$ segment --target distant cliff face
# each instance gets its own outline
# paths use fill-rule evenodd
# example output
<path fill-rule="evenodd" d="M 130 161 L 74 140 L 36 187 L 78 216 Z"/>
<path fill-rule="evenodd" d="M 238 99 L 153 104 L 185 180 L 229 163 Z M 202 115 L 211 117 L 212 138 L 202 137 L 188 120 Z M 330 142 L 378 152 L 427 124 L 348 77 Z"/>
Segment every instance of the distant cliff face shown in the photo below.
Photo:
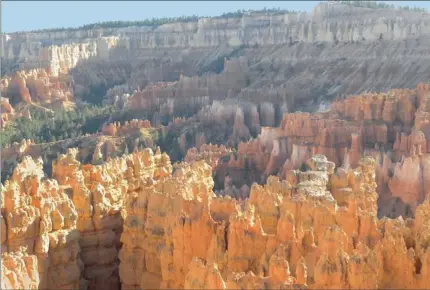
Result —
<path fill-rule="evenodd" d="M 112 60 L 122 56 L 142 54 L 157 56 L 154 50 L 163 49 L 183 50 L 187 49 L 212 51 L 221 47 L 260 46 L 270 47 L 275 45 L 290 46 L 296 42 L 305 43 L 370 42 L 378 40 L 398 41 L 412 38 L 418 38 L 430 34 L 430 16 L 422 13 L 384 9 L 371 9 L 352 7 L 339 4 L 331 5 L 327 3 L 316 6 L 313 13 L 281 14 L 276 15 L 262 14 L 253 14 L 235 18 L 202 18 L 195 22 L 165 24 L 156 28 L 146 27 L 130 27 L 115 29 L 102 29 L 50 32 L 18 33 L 2 36 L 2 58 L 7 62 L 18 62 L 24 68 L 42 67 L 51 69 L 54 74 L 67 71 L 77 65 L 80 60 L 89 59 Z"/>
<path fill-rule="evenodd" d="M 100 99 L 112 103 L 111 98 L 143 90 L 141 100 L 134 95 L 132 105 L 144 104 L 149 97 L 158 102 L 162 99 L 171 98 L 208 97 L 213 100 L 237 98 L 259 104 L 263 101 L 274 103 L 280 114 L 286 110 L 315 111 L 335 96 L 345 94 L 358 94 L 364 91 L 387 91 L 393 88 L 414 88 L 419 82 L 427 82 L 430 76 L 430 16 L 426 13 L 388 9 L 374 9 L 353 7 L 341 4 L 324 3 L 317 6 L 312 13 L 297 13 L 275 14 L 254 13 L 233 18 L 203 18 L 193 22 L 171 23 L 155 27 L 133 27 L 22 33 L 2 35 L 2 67 L 7 72 L 16 69 L 45 68 L 52 77 L 62 74 L 70 74 L 73 79 L 73 91 L 76 96 L 84 99 L 92 88 L 102 88 Z"/>

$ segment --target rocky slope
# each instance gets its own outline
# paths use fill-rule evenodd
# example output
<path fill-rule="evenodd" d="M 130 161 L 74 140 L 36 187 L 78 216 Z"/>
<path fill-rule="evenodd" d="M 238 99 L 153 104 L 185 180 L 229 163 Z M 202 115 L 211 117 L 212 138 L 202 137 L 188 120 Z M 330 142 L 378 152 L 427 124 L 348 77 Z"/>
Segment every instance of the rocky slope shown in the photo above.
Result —
<path fill-rule="evenodd" d="M 189 161 L 205 159 L 213 167 L 215 187 L 220 193 L 244 198 L 248 197 L 251 183 L 264 184 L 270 175 L 276 175 L 285 180 L 288 170 L 302 166 L 306 160 L 316 154 L 324 154 L 332 162 L 347 169 L 357 167 L 360 157 L 371 156 L 377 160 L 376 169 L 379 213 L 379 217 L 385 216 L 396 217 L 400 215 L 412 217 L 417 206 L 423 202 L 430 192 L 428 171 L 430 150 L 429 109 L 429 84 L 420 84 L 414 89 L 397 89 L 382 93 L 368 93 L 337 100 L 329 111 L 313 114 L 297 112 L 284 114 L 279 127 L 273 127 L 277 119 L 274 107 L 267 103 L 259 108 L 254 103 L 217 101 L 210 106 L 205 106 L 191 118 L 174 118 L 174 112 L 183 108 L 175 103 L 153 104 L 145 109 L 156 109 L 160 114 L 154 114 L 154 122 L 159 125 L 152 127 L 148 120 L 135 120 L 121 124 L 115 122 L 105 125 L 99 133 L 76 140 L 72 139 L 48 144 L 36 144 L 25 142 L 2 149 L 2 174 L 25 155 L 54 158 L 59 153 L 65 153 L 68 148 L 79 146 L 78 158 L 79 162 L 96 164 L 125 151 L 131 152 L 143 146 L 153 148 L 160 146 L 170 154 L 175 161 Z M 171 120 L 167 126 L 160 125 L 161 119 Z M 208 143 L 221 145 L 221 147 L 204 145 Z"/>
<path fill-rule="evenodd" d="M 266 101 L 287 107 L 291 111 L 296 108 L 317 109 L 323 100 L 341 94 L 356 94 L 368 90 L 383 91 L 398 87 L 413 87 L 419 82 L 427 81 L 429 75 L 428 36 L 430 32 L 430 16 L 424 13 L 389 9 L 373 9 L 353 7 L 341 4 L 324 3 L 317 6 L 312 13 L 265 14 L 256 13 L 236 18 L 200 19 L 196 22 L 166 24 L 158 27 L 130 27 L 115 29 L 105 29 L 47 32 L 17 33 L 3 36 L 2 58 L 6 66 L 10 63 L 23 69 L 46 68 L 53 76 L 70 73 L 73 77 L 75 95 L 85 97 L 91 88 L 112 88 L 119 85 L 116 95 L 122 96 L 122 92 L 132 94 L 140 88 L 154 99 L 201 97 L 208 96 L 212 99 L 224 99 L 228 96 L 261 104 L 263 95 Z M 152 86 L 158 82 L 167 82 L 167 86 Z M 132 98 L 137 100 L 143 96 L 139 95 Z M 224 63 L 224 58 L 232 60 Z"/>
<path fill-rule="evenodd" d="M 42 179 L 41 162 L 26 158 L 2 190 L 4 197 L 2 208 L 2 288 L 76 288 L 79 284 L 82 289 L 119 289 L 121 281 L 122 289 L 175 288 L 223 289 L 238 288 L 358 288 L 428 288 L 430 223 L 430 199 L 417 207 L 415 219 L 377 219 L 375 161 L 369 157 L 359 161 L 357 169 L 335 169 L 335 164 L 322 155 L 316 155 L 307 161 L 307 171 L 290 170 L 285 181 L 271 176 L 265 185 L 253 185 L 249 199 L 244 202 L 214 195 L 210 166 L 203 161 L 179 164 L 172 175 L 172 166 L 167 155 L 146 150 L 112 160 L 103 165 L 93 166 L 81 165 L 75 158 L 76 151 L 70 150 L 67 155 L 61 156 L 54 166 L 55 179 Z"/>
<path fill-rule="evenodd" d="M 269 175 L 276 174 L 282 179 L 286 179 L 288 171 L 299 167 L 314 154 L 324 154 L 332 162 L 347 169 L 357 167 L 360 157 L 371 156 L 376 159 L 376 170 L 379 198 L 379 216 L 412 216 L 418 204 L 422 203 L 430 193 L 429 188 L 430 176 L 428 176 L 430 149 L 429 112 L 430 88 L 428 84 L 419 84 L 416 89 L 396 89 L 383 94 L 371 93 L 358 95 L 334 102 L 331 109 L 326 112 L 313 114 L 298 112 L 285 114 L 279 128 L 263 127 L 259 136 L 251 141 L 239 143 L 236 155 L 224 154 L 215 169 L 217 182 L 224 182 L 228 177 L 233 187 L 240 188 L 245 185 L 249 186 L 256 181 L 263 184 Z M 194 153 L 196 159 L 207 158 Z"/>

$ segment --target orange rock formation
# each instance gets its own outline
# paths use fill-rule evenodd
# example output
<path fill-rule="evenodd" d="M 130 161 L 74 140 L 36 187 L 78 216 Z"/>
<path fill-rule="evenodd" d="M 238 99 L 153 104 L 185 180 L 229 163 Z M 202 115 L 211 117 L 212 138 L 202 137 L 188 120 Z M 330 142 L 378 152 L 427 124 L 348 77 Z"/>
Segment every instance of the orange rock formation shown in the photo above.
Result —
<path fill-rule="evenodd" d="M 73 96 L 72 81 L 68 75 L 54 76 L 44 69 L 34 69 L 27 71 L 17 71 L 14 76 L 2 79 L 2 93 L 4 93 L 6 97 L 17 99 L 14 101 L 19 101 L 29 103 L 33 101 L 40 102 L 47 102 L 51 103 L 56 100 L 65 101 L 71 101 Z"/>
<path fill-rule="evenodd" d="M 78 210 L 77 230 L 81 233 L 80 242 L 82 250 L 81 254 L 84 266 L 83 279 L 89 281 L 89 289 L 118 289 L 119 285 L 118 265 L 119 265 L 118 252 L 121 244 L 120 239 L 123 226 L 123 218 L 121 214 L 125 197 L 139 189 L 141 183 L 147 182 L 147 180 L 155 180 L 171 172 L 170 160 L 167 155 L 157 152 L 154 156 L 151 150 L 147 150 L 111 160 L 105 164 L 97 166 L 89 165 L 81 165 L 76 159 L 77 150 L 69 150 L 68 154 L 60 157 L 58 161 L 53 164 L 53 174 L 60 184 L 64 185 L 71 191 L 72 199 Z"/>
<path fill-rule="evenodd" d="M 214 196 L 211 190 L 210 166 L 199 161 L 191 165 L 182 164 L 172 176 L 149 185 L 138 194 L 131 196 L 125 208 L 126 216 L 120 267 L 124 269 L 120 276 L 126 288 L 207 288 L 211 289 L 250 288 L 280 288 L 298 285 L 313 288 L 424 288 L 429 286 L 424 272 L 428 272 L 429 247 L 429 225 L 425 218 L 429 216 L 430 200 L 418 207 L 416 220 L 390 219 L 377 220 L 377 198 L 373 158 L 363 159 L 356 170 L 339 169 L 334 173 L 334 163 L 328 162 L 324 156 L 317 155 L 308 161 L 309 172 L 290 171 L 288 179 L 282 182 L 275 177 L 269 178 L 266 186 L 252 186 L 250 199 L 241 207 L 235 199 Z"/>
<path fill-rule="evenodd" d="M 118 122 L 114 123 L 110 123 L 106 125 L 102 128 L 102 133 L 106 135 L 115 136 L 122 136 L 127 135 L 136 130 L 151 128 L 151 123 L 147 120 L 142 120 L 132 119 L 134 120 L 124 122 L 124 125 L 120 125 Z"/>
<path fill-rule="evenodd" d="M 178 164 L 173 174 L 168 155 L 146 149 L 97 166 L 81 164 L 75 160 L 76 150 L 71 150 L 54 163 L 54 180 L 43 178 L 41 162 L 26 158 L 3 188 L 2 219 L 2 288 L 63 288 L 78 287 L 96 289 L 119 289 L 121 281 L 122 289 L 173 288 L 225 289 L 236 288 L 266 288 L 275 289 L 296 287 L 307 288 L 428 288 L 430 269 L 430 198 L 416 208 L 415 219 L 377 219 L 375 161 L 370 156 L 360 160 L 356 169 L 338 168 L 324 156 L 316 155 L 307 161 L 305 171 L 289 170 L 284 181 L 274 176 L 269 177 L 265 185 L 252 185 L 249 199 L 242 202 L 228 196 L 217 196 L 213 191 L 212 167 L 203 160 Z"/>
<path fill-rule="evenodd" d="M 15 111 L 11 105 L 9 101 L 9 99 L 1 97 L 0 103 L 1 117 L 0 124 L 0 128 L 4 128 L 11 118 L 9 118 L 15 114 Z"/>
<path fill-rule="evenodd" d="M 218 166 L 220 158 L 231 154 L 232 150 L 222 145 L 220 146 L 209 144 L 204 144 L 198 149 L 194 147 L 188 150 L 186 155 L 184 161 L 188 163 L 192 163 L 200 160 L 204 160 L 211 166 L 213 171 Z"/>
<path fill-rule="evenodd" d="M 19 117 L 24 116 L 21 114 L 15 115 L 11 104 L 15 105 L 21 103 L 28 104 L 37 103 L 49 108 L 56 107 L 67 108 L 73 99 L 73 82 L 69 75 L 52 76 L 51 74 L 44 69 L 33 69 L 26 71 L 18 71 L 11 77 L 6 77 L 1 80 L 1 117 L 1 128 L 3 128 L 12 117 Z"/>
<path fill-rule="evenodd" d="M 25 157 L 23 161 L 15 170 L 11 180 L 6 181 L 5 185 L 2 189 L 2 204 L 1 208 L 2 234 L 1 284 L 2 289 L 75 289 L 79 287 L 82 268 L 82 262 L 80 258 L 79 233 L 76 228 L 78 213 L 73 203 L 63 188 L 59 186 L 57 180 L 45 179 L 41 159 L 35 161 L 29 157 Z"/>
<path fill-rule="evenodd" d="M 372 156 L 377 160 L 376 169 L 379 196 L 380 216 L 412 216 L 416 208 L 430 193 L 429 157 L 430 149 L 430 84 L 419 84 L 416 89 L 396 89 L 384 94 L 363 94 L 334 102 L 332 107 L 328 112 L 312 114 L 300 112 L 285 114 L 279 128 L 262 128 L 259 138 L 239 144 L 237 161 L 246 159 L 246 162 L 229 161 L 229 166 L 236 168 L 247 169 L 256 177 L 251 180 L 264 182 L 270 174 L 277 174 L 284 179 L 289 170 L 299 167 L 309 158 L 315 154 L 324 154 L 331 161 L 346 168 L 355 168 L 362 156 Z M 242 177 L 235 179 L 240 181 Z"/>

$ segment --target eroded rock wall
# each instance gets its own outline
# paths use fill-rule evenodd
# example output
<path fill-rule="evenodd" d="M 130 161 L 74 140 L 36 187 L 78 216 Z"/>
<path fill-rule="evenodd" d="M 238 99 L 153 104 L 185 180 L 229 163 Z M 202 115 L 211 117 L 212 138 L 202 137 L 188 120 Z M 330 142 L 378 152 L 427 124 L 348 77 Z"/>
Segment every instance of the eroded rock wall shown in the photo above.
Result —
<path fill-rule="evenodd" d="M 175 99 L 178 105 L 183 102 L 185 107 L 193 103 L 182 100 L 191 97 L 219 100 L 231 96 L 259 104 L 263 102 L 273 103 L 275 109 L 284 106 L 291 110 L 297 108 L 315 111 L 321 103 L 340 94 L 359 94 L 365 89 L 383 91 L 396 87 L 412 87 L 430 76 L 427 48 L 430 23 L 429 14 L 391 9 L 370 9 L 323 3 L 317 6 L 313 13 L 298 13 L 276 14 L 253 13 L 234 18 L 200 19 L 196 22 L 172 23 L 156 27 L 128 27 L 116 29 L 71 30 L 52 32 L 27 32 L 2 35 L 3 41 L 2 57 L 6 63 L 16 64 L 20 69 L 45 68 L 53 76 L 70 73 L 75 81 L 74 93 L 82 98 L 90 94 L 92 89 L 104 91 L 111 89 L 105 101 L 112 104 L 117 94 L 121 99 L 124 93 L 132 95 L 130 105 L 143 107 L 152 102 L 164 102 L 166 98 Z M 269 121 L 263 125 L 271 126 Z"/>
<path fill-rule="evenodd" d="M 279 288 L 297 286 L 313 288 L 426 288 L 429 281 L 424 276 L 429 250 L 425 243 L 418 248 L 413 246 L 416 242 L 430 239 L 428 233 L 421 235 L 421 231 L 427 232 L 429 224 L 421 219 L 428 214 L 429 200 L 418 207 L 416 220 L 390 219 L 377 220 L 375 165 L 373 158 L 362 159 L 355 170 L 335 169 L 335 165 L 323 156 L 317 155 L 307 162 L 309 170 L 304 172 L 291 170 L 285 182 L 271 176 L 265 186 L 254 185 L 251 190 L 251 197 L 243 203 L 229 197 L 217 197 L 211 190 L 213 183 L 210 177 L 211 167 L 201 161 L 180 165 L 173 175 L 148 186 L 137 194 L 130 196 L 125 208 L 126 218 L 120 268 L 124 269 L 120 277 L 127 288 L 208 288 L 227 289 L 239 287 L 252 288 Z M 401 272 L 404 278 L 398 279 Z"/>
<path fill-rule="evenodd" d="M 416 89 L 392 90 L 383 94 L 362 94 L 334 102 L 331 109 L 325 112 L 312 114 L 299 112 L 284 114 L 279 128 L 262 128 L 260 136 L 248 142 L 239 144 L 236 156 L 226 157 L 223 167 L 227 166 L 236 172 L 239 170 L 242 174 L 237 176 L 229 174 L 236 186 L 243 186 L 243 172 L 254 177 L 250 180 L 263 183 L 269 175 L 276 174 L 285 180 L 288 172 L 303 165 L 306 160 L 316 154 L 326 155 L 329 160 L 345 168 L 355 168 L 362 156 L 372 156 L 377 160 L 376 171 L 379 197 L 379 216 L 412 216 L 417 205 L 423 202 L 429 194 L 428 183 L 429 133 L 428 129 L 429 111 L 429 84 L 419 84 Z M 222 169 L 226 175 L 230 171 Z"/>
<path fill-rule="evenodd" d="M 82 165 L 76 159 L 77 150 L 71 149 L 66 155 L 62 155 L 53 165 L 53 175 L 59 183 L 67 187 L 73 197 L 72 199 L 78 211 L 77 229 L 80 233 L 81 256 L 84 263 L 83 276 L 89 283 L 89 289 L 119 289 L 119 250 L 121 246 L 120 238 L 123 228 L 123 216 L 121 212 L 124 206 L 124 198 L 139 189 L 141 183 L 145 183 L 148 179 L 155 180 L 171 172 L 170 160 L 166 154 L 161 155 L 159 151 L 154 155 L 150 149 L 113 159 L 101 165 Z"/>
<path fill-rule="evenodd" d="M 7 76 L 1 79 L 1 120 L 0 126 L 2 130 L 10 121 L 22 117 L 31 119 L 31 114 L 29 109 L 30 105 L 38 104 L 34 106 L 52 113 L 51 109 L 68 109 L 73 106 L 74 96 L 73 80 L 69 75 L 55 76 L 43 69 L 38 68 L 26 71 L 18 71 L 11 77 Z"/>
<path fill-rule="evenodd" d="M 105 58 L 109 56 L 109 50 L 119 47 L 126 49 L 183 48 L 183 47 L 200 48 L 214 47 L 223 44 L 231 46 L 284 44 L 296 41 L 305 42 L 326 41 L 330 42 L 339 41 L 361 41 L 376 40 L 381 38 L 393 40 L 403 39 L 411 34 L 420 35 L 428 33 L 430 28 L 428 15 L 419 13 L 381 9 L 377 11 L 364 8 L 354 8 L 339 4 L 331 5 L 325 3 L 316 7 L 313 13 L 290 13 L 273 15 L 262 13 L 256 13 L 236 18 L 226 18 L 212 19 L 202 18 L 195 22 L 166 24 L 156 28 L 144 27 L 131 27 L 115 29 L 100 29 L 69 31 L 50 32 L 16 33 L 2 36 L 2 57 L 7 59 L 20 58 L 18 59 L 30 58 L 29 62 L 46 62 L 57 71 L 72 67 L 79 60 L 94 56 Z M 356 17 L 360 13 L 365 13 L 368 18 Z M 78 43 L 72 42 L 79 39 Z"/>
<path fill-rule="evenodd" d="M 176 164 L 173 172 L 168 155 L 148 149 L 111 160 L 102 165 L 81 165 L 76 159 L 76 150 L 71 150 L 54 164 L 55 180 L 42 178 L 41 163 L 27 157 L 3 188 L 2 227 L 2 287 L 43 288 L 66 288 L 119 289 L 121 283 L 123 289 L 182 288 L 228 289 L 233 288 L 283 288 L 287 287 L 316 288 L 428 288 L 430 225 L 430 202 L 428 198 L 416 208 L 415 219 L 377 219 L 376 162 L 370 157 L 359 160 L 356 169 L 338 168 L 323 155 L 314 155 L 301 170 L 289 170 L 284 181 L 274 176 L 269 177 L 264 185 L 254 184 L 250 190 L 250 197 L 245 200 L 216 195 L 213 190 L 212 167 L 203 160 L 210 155 L 190 157 L 190 163 Z"/>
<path fill-rule="evenodd" d="M 81 286 L 85 289 L 85 284 L 81 285 L 80 278 L 83 265 L 80 256 L 79 233 L 77 229 L 78 212 L 64 188 L 60 186 L 56 180 L 44 178 L 41 160 L 34 160 L 26 156 L 23 161 L 14 171 L 12 178 L 6 182 L 2 189 L 1 225 L 2 229 L 2 239 L 1 280 L 3 289 L 75 289 Z"/>
<path fill-rule="evenodd" d="M 5 77 L 2 81 L 2 96 L 10 99 L 16 104 L 20 102 L 28 103 L 37 102 L 42 104 L 49 103 L 53 103 L 57 101 L 63 102 L 72 100 L 73 96 L 73 89 L 72 85 L 73 81 L 69 75 L 53 76 L 51 72 L 41 68 L 24 71 L 18 71 L 11 77 Z"/>

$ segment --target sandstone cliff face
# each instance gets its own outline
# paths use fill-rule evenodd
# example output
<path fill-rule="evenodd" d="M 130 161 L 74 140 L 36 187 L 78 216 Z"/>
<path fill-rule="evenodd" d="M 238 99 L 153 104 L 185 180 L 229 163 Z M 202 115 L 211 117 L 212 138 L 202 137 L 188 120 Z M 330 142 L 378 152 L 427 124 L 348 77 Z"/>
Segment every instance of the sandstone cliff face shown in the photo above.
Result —
<path fill-rule="evenodd" d="M 428 84 L 419 84 L 416 89 L 396 89 L 383 93 L 366 93 L 335 101 L 329 111 L 313 114 L 296 112 L 291 114 L 285 114 L 279 127 L 267 127 L 263 125 L 275 123 L 273 107 L 267 103 L 258 106 L 248 102 L 238 102 L 230 100 L 216 101 L 210 106 L 205 106 L 195 115 L 189 118 L 177 118 L 173 116 L 182 110 L 175 101 L 151 105 L 147 109 L 156 108 L 161 114 L 154 114 L 152 122 L 139 120 L 133 120 L 122 125 L 115 123 L 109 124 L 104 127 L 101 134 L 93 136 L 98 141 L 88 150 L 80 149 L 78 155 L 81 162 L 89 158 L 96 162 L 103 162 L 112 153 L 127 149 L 133 151 L 139 146 L 134 139 L 148 136 L 145 146 L 152 147 L 161 142 L 171 152 L 175 151 L 173 159 L 178 160 L 187 154 L 188 149 L 194 147 L 198 150 L 205 143 L 224 144 L 232 148 L 237 147 L 237 153 L 233 155 L 227 152 L 220 153 L 210 146 L 202 149 L 214 157 L 205 158 L 213 166 L 216 189 L 223 189 L 234 196 L 249 197 L 249 188 L 253 182 L 264 183 L 269 175 L 275 174 L 284 180 L 288 171 L 299 167 L 314 154 L 323 154 L 339 166 L 355 168 L 361 156 L 373 156 L 377 161 L 376 169 L 379 198 L 379 216 L 413 216 L 416 208 L 429 193 L 430 184 L 428 175 L 430 142 L 429 88 Z M 43 156 L 42 146 L 24 143 L 2 149 L 2 164 L 6 161 L 11 162 L 26 154 L 36 157 Z M 167 126 L 160 126 L 161 121 L 171 120 Z M 246 143 L 252 136 L 260 136 Z M 151 127 L 150 123 L 156 123 L 156 127 Z M 190 155 L 188 162 L 194 158 Z M 189 152 L 194 155 L 198 152 Z"/>
<path fill-rule="evenodd" d="M 211 166 L 212 170 L 216 169 L 221 158 L 232 153 L 232 150 L 222 145 L 221 146 L 204 144 L 198 148 L 194 147 L 188 150 L 186 155 L 184 161 L 188 163 L 193 163 L 197 161 L 203 160 Z"/>
<path fill-rule="evenodd" d="M 81 255 L 84 265 L 83 276 L 89 283 L 89 289 L 119 289 L 118 261 L 118 254 L 121 243 L 120 238 L 123 227 L 123 217 L 121 213 L 127 192 L 131 194 L 139 188 L 140 184 L 148 179 L 156 179 L 170 172 L 171 168 L 168 156 L 157 152 L 154 156 L 151 150 L 145 150 L 141 152 L 127 155 L 120 159 L 114 159 L 102 165 L 97 166 L 87 165 L 81 165 L 76 159 L 77 150 L 70 150 L 67 154 L 60 157 L 58 161 L 53 165 L 53 174 L 60 184 L 68 187 L 73 197 L 72 199 L 78 211 L 77 230 L 81 233 L 80 242 L 82 250 Z"/>
<path fill-rule="evenodd" d="M 331 109 L 327 112 L 312 114 L 298 112 L 284 115 L 279 128 L 263 128 L 259 137 L 246 143 L 239 144 L 237 156 L 228 161 L 227 167 L 247 171 L 249 175 L 254 176 L 251 181 L 263 182 L 270 174 L 277 174 L 284 180 L 290 170 L 300 167 L 306 160 L 316 154 L 324 154 L 331 161 L 346 168 L 355 168 L 362 156 L 373 156 L 377 161 L 376 170 L 379 196 L 379 216 L 412 216 L 417 205 L 423 202 L 429 194 L 428 158 L 430 152 L 428 124 L 429 116 L 429 87 L 425 84 L 419 84 L 416 89 L 393 90 L 383 94 L 363 94 L 334 102 Z M 243 175 L 233 176 L 234 182 L 241 187 L 244 180 Z"/>
<path fill-rule="evenodd" d="M 174 288 L 224 289 L 237 288 L 366 288 L 428 288 L 430 225 L 430 201 L 428 197 L 416 210 L 415 219 L 377 219 L 375 161 L 370 156 L 360 160 L 356 169 L 335 168 L 335 164 L 322 155 L 315 155 L 306 162 L 306 171 L 289 170 L 284 181 L 274 176 L 269 177 L 265 185 L 253 184 L 249 199 L 242 201 L 226 196 L 217 196 L 213 191 L 212 168 L 203 160 L 177 164 L 173 173 L 168 155 L 146 150 L 114 159 L 102 165 L 81 165 L 76 159 L 76 150 L 71 150 L 54 164 L 54 175 L 56 180 L 42 179 L 41 163 L 28 158 L 15 170 L 13 177 L 2 189 L 2 281 L 4 288 L 68 288 L 119 289 L 119 280 L 123 289 Z"/>
<path fill-rule="evenodd" d="M 280 288 L 298 285 L 314 288 L 405 288 L 410 287 L 425 288 L 428 283 L 423 272 L 426 268 L 423 261 L 428 257 L 428 246 L 412 249 L 412 244 L 423 236 L 418 232 L 429 227 L 422 219 L 427 213 L 428 201 L 418 207 L 416 221 L 377 219 L 377 198 L 373 158 L 363 159 L 356 170 L 334 170 L 335 165 L 318 154 L 308 161 L 309 172 L 291 171 L 288 180 L 282 182 L 272 176 L 265 186 L 252 186 L 250 199 L 242 206 L 234 199 L 215 196 L 211 189 L 213 182 L 210 177 L 210 167 L 201 161 L 191 164 L 182 164 L 173 175 L 147 186 L 138 193 L 130 196 L 125 209 L 126 217 L 121 254 L 120 276 L 124 287 L 131 288 L 221 288 Z M 406 278 L 398 280 L 400 273 Z M 392 251 L 396 251 L 399 255 L 392 255 Z M 430 237 L 424 234 L 426 240 Z"/>
<path fill-rule="evenodd" d="M 314 110 L 326 99 L 341 94 L 359 94 L 365 89 L 383 91 L 396 87 L 413 87 L 419 82 L 427 81 L 430 74 L 428 56 L 425 52 L 428 46 L 429 16 L 425 14 L 387 9 L 377 10 L 350 7 L 340 4 L 321 4 L 311 13 L 269 15 L 257 14 L 245 15 L 241 18 L 201 19 L 197 22 L 165 24 L 157 28 L 141 27 L 129 27 L 117 29 L 99 29 L 44 33 L 15 33 L 3 36 L 2 57 L 5 63 L 18 64 L 21 69 L 43 68 L 49 70 L 52 77 L 70 72 L 75 80 L 75 94 L 85 96 L 91 86 L 105 86 L 119 89 L 110 92 L 107 102 L 112 102 L 117 95 L 121 98 L 123 93 L 132 95 L 130 105 L 139 104 L 143 107 L 152 102 L 191 97 L 208 97 L 212 100 L 225 99 L 228 95 L 259 104 L 264 101 L 274 104 L 274 108 L 281 117 L 283 112 L 277 108 Z M 271 126 L 271 122 L 263 121 L 264 126 Z M 389 60 L 384 59 L 387 54 L 391 56 Z M 141 89 L 142 93 L 133 93 Z"/>
<path fill-rule="evenodd" d="M 2 128 L 3 129 L 6 125 L 12 118 L 15 114 L 15 111 L 11 105 L 8 98 L 5 98 L 1 97 L 0 103 L 1 109 L 1 113 L 0 128 Z M 2 94 L 3 96 L 3 91 Z"/>
<path fill-rule="evenodd" d="M 2 149 L 2 168 L 18 160 L 23 160 L 2 188 L 1 220 L 2 288 L 41 289 L 113 289 L 196 288 L 200 289 L 287 288 L 429 288 L 430 260 L 430 84 L 420 84 L 414 89 L 394 89 L 385 93 L 366 93 L 335 101 L 329 110 L 320 110 L 316 113 L 285 113 L 298 108 L 307 108 L 314 95 L 325 97 L 366 88 L 379 90 L 402 86 L 406 87 L 430 76 L 427 49 L 429 29 L 429 17 L 412 13 L 362 10 L 338 5 L 322 4 L 311 14 L 247 15 L 239 19 L 201 19 L 196 23 L 164 25 L 155 29 L 131 28 L 46 34 L 42 33 L 3 35 L 2 57 L 12 63 L 16 57 L 22 68 L 32 68 L 1 79 L 2 126 L 14 118 L 29 115 L 11 107 L 18 103 L 67 108 L 76 96 L 83 96 L 96 86 L 111 87 L 104 101 L 119 108 L 154 111 L 151 120 L 133 120 L 122 125 L 116 122 L 105 125 L 99 133 L 76 140 L 63 140 L 49 145 L 51 156 L 77 144 L 81 147 L 69 150 L 52 164 L 52 179 L 44 177 L 41 161 L 29 157 L 46 157 L 47 145 L 25 140 Z M 153 132 L 160 134 L 163 145 L 186 162 L 172 165 L 168 155 L 148 149 L 138 152 L 140 137 L 149 137 L 146 146 L 155 147 Z M 120 158 L 111 158 L 115 152 L 135 151 Z M 216 72 L 210 70 L 222 63 L 224 68 Z"/>
<path fill-rule="evenodd" d="M 2 229 L 2 257 L 1 261 L 2 275 L 2 288 L 7 289 L 75 289 L 80 287 L 80 278 L 83 264 L 80 257 L 79 234 L 76 227 L 78 217 L 78 213 L 70 198 L 62 187 L 54 180 L 44 178 L 41 161 L 26 157 L 23 161 L 15 170 L 11 179 L 7 181 L 2 189 L 1 225 Z"/>
<path fill-rule="evenodd" d="M 56 101 L 61 101 L 63 102 L 72 100 L 73 94 L 72 81 L 70 77 L 66 75 L 60 76 L 52 76 L 52 74 L 44 69 L 32 69 L 34 70 L 22 71 L 18 71 L 14 76 L 3 79 L 2 90 L 2 95 L 10 99 L 15 103 L 23 102 L 26 103 L 37 102 L 42 104 L 49 103 L 53 103 Z"/>
<path fill-rule="evenodd" d="M 132 134 L 133 131 L 138 130 L 144 129 L 151 128 L 151 123 L 147 120 L 140 120 L 134 119 L 129 122 L 127 121 L 123 124 L 125 125 L 120 125 L 118 122 L 114 123 L 110 123 L 104 126 L 101 131 L 106 135 L 115 136 L 123 136 Z"/>
<path fill-rule="evenodd" d="M 116 29 L 101 29 L 55 32 L 16 33 L 8 35 L 3 35 L 2 57 L 8 59 L 28 57 L 32 61 L 56 62 L 60 70 L 65 67 L 72 67 L 78 60 L 87 58 L 93 55 L 107 57 L 110 49 L 120 46 L 129 49 L 135 45 L 142 49 L 190 47 L 195 48 L 204 48 L 227 44 L 231 46 L 238 46 L 244 44 L 255 45 L 264 45 L 288 43 L 294 41 L 308 42 L 321 41 L 343 41 L 378 40 L 381 36 L 385 39 L 404 39 L 410 34 L 416 34 L 421 35 L 429 32 L 429 17 L 420 13 L 388 10 L 377 10 L 354 8 L 343 5 L 330 5 L 326 3 L 316 7 L 313 13 L 290 13 L 275 15 L 269 15 L 261 13 L 246 15 L 240 18 L 200 19 L 196 22 L 166 24 L 156 28 L 142 27 L 132 27 Z M 367 13 L 368 19 L 356 16 L 361 13 Z M 75 39 L 85 39 L 77 44 L 71 42 Z M 132 43 L 136 39 L 140 39 L 139 43 Z"/>

